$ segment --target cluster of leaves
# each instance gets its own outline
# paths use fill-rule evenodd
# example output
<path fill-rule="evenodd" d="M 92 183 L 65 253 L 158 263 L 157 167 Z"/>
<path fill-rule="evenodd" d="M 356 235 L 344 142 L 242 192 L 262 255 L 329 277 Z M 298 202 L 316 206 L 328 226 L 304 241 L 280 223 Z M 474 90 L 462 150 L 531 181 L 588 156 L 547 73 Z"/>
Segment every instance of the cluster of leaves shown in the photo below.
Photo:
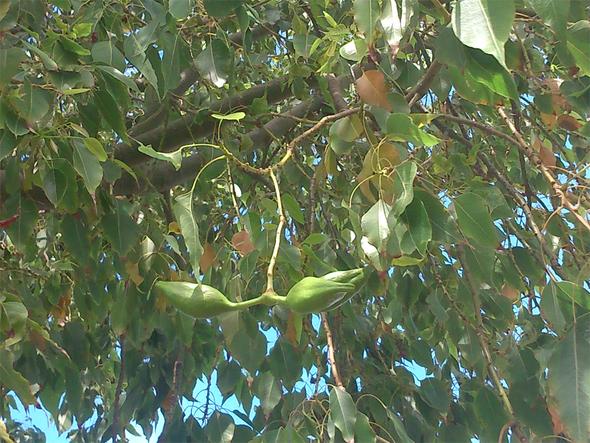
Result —
<path fill-rule="evenodd" d="M 309 437 L 334 441 L 507 441 L 511 437 L 525 441 L 558 435 L 579 442 L 590 438 L 590 248 L 588 144 L 590 137 L 590 10 L 583 0 L 317 0 L 248 2 L 244 0 L 9 0 L 0 2 L 0 412 L 0 439 L 40 439 L 39 429 L 26 429 L 13 415 L 18 401 L 47 410 L 59 431 L 81 441 L 115 441 L 140 428 L 151 436 L 160 410 L 166 418 L 161 441 L 305 441 Z M 277 201 L 269 170 L 277 173 L 286 221 L 274 272 L 274 290 L 283 295 L 304 276 L 368 266 L 376 271 L 357 297 L 328 315 L 298 319 L 284 308 L 263 306 L 209 320 L 195 320 L 172 309 L 150 291 L 156 279 L 202 281 L 239 302 L 264 292 L 279 222 Z M 208 379 L 206 401 L 196 401 L 195 382 Z M 210 400 L 210 390 L 218 391 L 223 404 Z"/>

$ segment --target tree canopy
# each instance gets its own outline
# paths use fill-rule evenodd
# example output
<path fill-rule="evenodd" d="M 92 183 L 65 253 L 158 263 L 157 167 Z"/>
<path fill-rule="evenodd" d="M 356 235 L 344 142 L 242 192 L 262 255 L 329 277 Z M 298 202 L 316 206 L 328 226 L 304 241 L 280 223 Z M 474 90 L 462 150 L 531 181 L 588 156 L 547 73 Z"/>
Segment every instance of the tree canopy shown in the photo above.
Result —
<path fill-rule="evenodd" d="M 590 440 L 590 169 L 590 8 L 585 0 L 40 0 L 1 0 L 0 9 L 0 440 L 43 441 L 43 430 L 24 424 L 14 413 L 19 404 L 46 409 L 59 430 L 75 441 L 125 441 L 140 427 L 147 437 L 164 418 L 160 441 L 263 442 L 345 441 L 368 442 L 546 441 L 553 437 L 581 443 Z M 195 394 L 196 384 L 207 387 L 205 397 Z"/>

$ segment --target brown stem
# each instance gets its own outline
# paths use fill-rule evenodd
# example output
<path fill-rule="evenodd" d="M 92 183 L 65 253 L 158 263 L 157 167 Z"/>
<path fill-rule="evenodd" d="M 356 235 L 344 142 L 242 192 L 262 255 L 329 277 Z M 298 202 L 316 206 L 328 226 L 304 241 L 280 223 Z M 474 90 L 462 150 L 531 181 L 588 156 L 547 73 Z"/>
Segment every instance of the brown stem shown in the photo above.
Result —
<path fill-rule="evenodd" d="M 430 85 L 442 67 L 442 64 L 435 60 L 431 63 L 422 79 L 405 95 L 405 97 L 411 107 L 418 101 L 422 98 L 423 94 L 427 91 Z"/>
<path fill-rule="evenodd" d="M 120 358 L 120 369 L 116 387 L 114 396 L 113 409 L 113 423 L 112 428 L 113 442 L 116 442 L 120 436 L 121 441 L 125 441 L 125 432 L 124 428 L 121 428 L 120 419 L 120 398 L 123 386 L 123 381 L 125 373 L 126 360 L 125 347 L 125 340 L 126 336 L 124 332 L 119 338 L 120 350 L 121 357 Z"/>
<path fill-rule="evenodd" d="M 464 246 L 461 244 L 457 244 L 457 255 L 463 269 L 463 275 L 467 282 L 467 285 L 471 293 L 477 326 L 475 331 L 479 341 L 489 374 L 500 396 L 503 406 L 510 417 L 514 417 L 514 411 L 510 401 L 494 365 L 492 355 L 490 351 L 489 346 L 484 336 L 484 326 L 481 311 L 481 302 L 479 298 L 478 289 L 471 276 L 471 273 L 467 265 L 464 252 Z M 514 430 L 520 441 L 527 441 L 526 437 L 522 435 L 516 424 Z"/>
<path fill-rule="evenodd" d="M 335 382 L 336 386 L 343 389 L 343 385 L 336 362 L 335 355 L 335 350 L 332 333 L 329 324 L 326 312 L 321 312 L 322 325 L 326 334 L 327 345 L 328 349 L 328 357 L 329 363 L 331 367 L 331 372 Z"/>

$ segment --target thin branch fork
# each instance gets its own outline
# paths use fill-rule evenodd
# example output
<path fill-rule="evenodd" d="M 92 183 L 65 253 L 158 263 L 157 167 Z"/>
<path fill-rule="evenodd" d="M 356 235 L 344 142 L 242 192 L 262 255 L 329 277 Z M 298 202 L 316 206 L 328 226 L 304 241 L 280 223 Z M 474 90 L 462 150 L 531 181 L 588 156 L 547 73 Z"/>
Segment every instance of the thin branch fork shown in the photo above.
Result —
<path fill-rule="evenodd" d="M 513 134 L 517 142 L 517 144 L 527 156 L 533 160 L 541 170 L 547 181 L 551 186 L 556 194 L 560 199 L 563 206 L 568 209 L 585 228 L 590 232 L 590 222 L 577 212 L 577 207 L 571 203 L 561 186 L 546 166 L 542 162 L 538 155 L 530 148 L 516 127 L 513 122 L 502 108 L 498 108 L 498 112 Z"/>
<path fill-rule="evenodd" d="M 457 247 L 457 255 L 463 269 L 463 273 L 472 296 L 472 300 L 477 323 L 476 332 L 479 341 L 489 374 L 499 394 L 505 409 L 511 417 L 514 417 L 514 410 L 494 365 L 492 355 L 490 351 L 489 346 L 484 336 L 484 326 L 481 311 L 481 303 L 478 292 L 478 288 L 473 280 L 465 258 L 464 249 L 464 245 L 460 244 Z M 521 433 L 517 424 L 515 424 L 513 429 L 521 442 L 526 442 L 529 440 Z"/>

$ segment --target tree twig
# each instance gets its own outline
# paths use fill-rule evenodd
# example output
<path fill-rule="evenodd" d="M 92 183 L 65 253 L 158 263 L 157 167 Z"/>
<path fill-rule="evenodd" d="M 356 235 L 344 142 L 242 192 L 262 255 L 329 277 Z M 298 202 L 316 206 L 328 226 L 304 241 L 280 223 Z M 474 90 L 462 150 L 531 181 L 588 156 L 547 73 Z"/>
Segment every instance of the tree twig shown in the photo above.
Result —
<path fill-rule="evenodd" d="M 574 217 L 590 232 L 590 222 L 577 212 L 577 205 L 572 204 L 568 198 L 561 185 L 555 179 L 547 166 L 545 166 L 537 154 L 531 149 L 515 126 L 513 121 L 507 115 L 503 108 L 498 108 L 498 112 L 513 134 L 515 138 L 516 143 L 526 155 L 534 161 L 539 168 L 554 191 L 556 195 L 560 198 L 562 205 L 571 212 Z"/>
<path fill-rule="evenodd" d="M 121 357 L 120 358 L 120 370 L 115 391 L 113 405 L 113 417 L 112 432 L 113 442 L 116 442 L 120 436 L 121 441 L 125 441 L 125 432 L 124 428 L 121 428 L 120 419 L 120 398 L 122 390 L 126 364 L 125 341 L 126 336 L 124 332 L 119 338 L 120 350 Z"/>
<path fill-rule="evenodd" d="M 273 169 L 269 169 L 269 174 L 274 185 L 279 215 L 279 223 L 277 228 L 274 248 L 269 263 L 267 271 L 267 283 L 265 292 L 272 293 L 274 292 L 274 286 L 273 282 L 274 274 L 274 269 L 279 250 L 282 233 L 285 222 L 285 217 L 283 209 L 280 188 L 275 174 Z"/>
<path fill-rule="evenodd" d="M 457 255 L 463 269 L 463 275 L 467 282 L 468 287 L 472 296 L 472 300 L 475 313 L 477 326 L 475 331 L 479 341 L 489 374 L 500 396 L 503 406 L 510 417 L 514 417 L 514 411 L 510 401 L 494 365 L 492 355 L 490 351 L 489 346 L 484 336 L 484 326 L 481 311 L 481 301 L 480 301 L 477 287 L 471 276 L 464 253 L 464 246 L 461 244 L 457 244 Z M 515 431 L 521 441 L 526 442 L 527 440 L 525 436 L 521 434 L 516 424 Z"/>
<path fill-rule="evenodd" d="M 339 372 L 335 358 L 335 350 L 332 333 L 329 324 L 326 312 L 321 312 L 322 325 L 326 334 L 327 345 L 328 351 L 328 358 L 331 369 L 331 372 L 335 382 L 336 386 L 343 389 L 343 384 Z"/>

